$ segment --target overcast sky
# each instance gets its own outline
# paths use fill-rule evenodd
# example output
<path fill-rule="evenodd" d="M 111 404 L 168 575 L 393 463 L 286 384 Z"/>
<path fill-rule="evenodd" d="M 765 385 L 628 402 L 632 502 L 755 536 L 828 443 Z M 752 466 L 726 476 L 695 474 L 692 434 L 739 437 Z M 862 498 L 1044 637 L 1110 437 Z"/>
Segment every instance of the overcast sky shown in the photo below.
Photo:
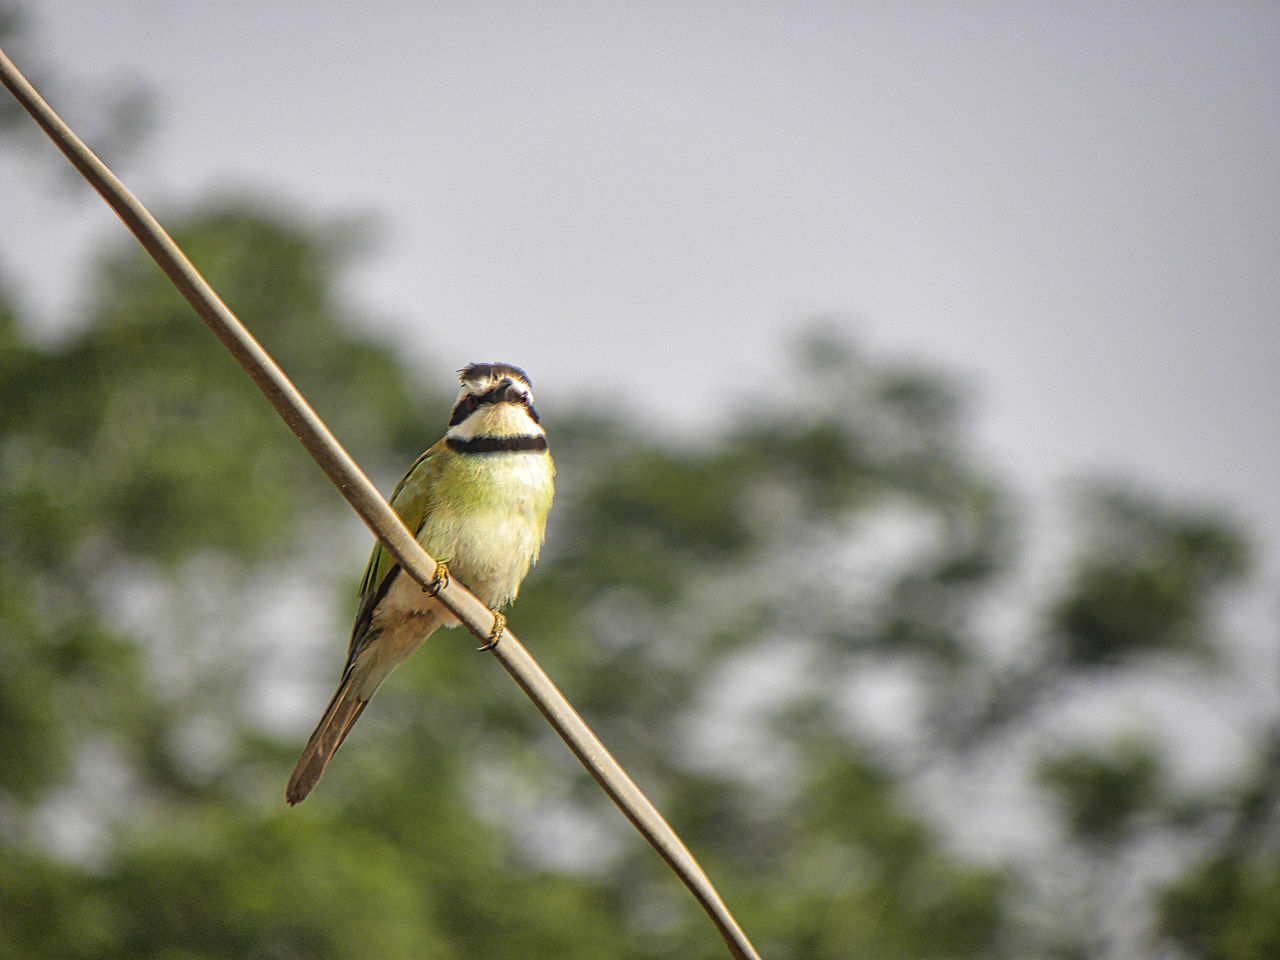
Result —
<path fill-rule="evenodd" d="M 68 82 L 53 103 L 73 125 L 93 126 L 84 109 L 93 85 L 140 81 L 154 93 L 155 125 L 122 172 L 133 190 L 162 211 L 230 185 L 250 184 L 319 215 L 374 214 L 384 233 L 350 293 L 438 377 L 471 360 L 511 360 L 531 371 L 543 408 L 577 401 L 621 381 L 635 416 L 693 432 L 743 401 L 766 402 L 781 386 L 780 346 L 814 315 L 836 319 L 873 353 L 914 357 L 963 375 L 975 391 L 974 426 L 992 462 L 1027 493 L 1086 470 L 1125 473 L 1168 493 L 1230 505 L 1275 549 L 1280 537 L 1280 4 L 804 3 L 607 4 L 144 0 L 18 0 L 28 19 L 19 52 Z M 121 231 L 93 194 L 52 206 L 22 189 L 40 157 L 0 155 L 0 264 L 46 324 L 65 315 L 86 243 Z"/>

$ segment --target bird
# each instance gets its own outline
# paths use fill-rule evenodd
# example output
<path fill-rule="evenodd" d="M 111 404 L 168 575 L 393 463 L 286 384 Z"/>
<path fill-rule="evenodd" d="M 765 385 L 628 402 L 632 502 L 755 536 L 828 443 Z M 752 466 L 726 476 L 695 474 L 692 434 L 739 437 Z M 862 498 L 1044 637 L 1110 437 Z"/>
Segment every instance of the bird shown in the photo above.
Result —
<path fill-rule="evenodd" d="M 434 595 L 452 576 L 495 612 L 515 598 L 520 586 L 539 555 L 554 494 L 555 468 L 534 403 L 531 383 L 523 369 L 506 363 L 473 363 L 458 371 L 461 386 L 444 437 L 419 456 L 393 491 L 390 504 L 438 566 L 430 589 L 406 575 L 380 541 L 374 546 L 362 580 L 348 654 L 338 688 L 300 756 L 286 787 L 286 801 L 293 807 L 308 796 L 382 681 L 440 626 L 457 626 L 458 620 Z M 497 642 L 506 621 L 498 612 L 486 649 Z"/>

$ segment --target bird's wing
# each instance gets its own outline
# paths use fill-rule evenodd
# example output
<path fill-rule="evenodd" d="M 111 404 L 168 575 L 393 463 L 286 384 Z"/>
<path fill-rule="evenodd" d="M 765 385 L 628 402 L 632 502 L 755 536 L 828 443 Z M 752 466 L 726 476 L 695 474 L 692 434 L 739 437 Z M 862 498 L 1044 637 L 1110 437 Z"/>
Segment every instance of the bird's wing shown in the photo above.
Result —
<path fill-rule="evenodd" d="M 433 506 L 433 477 L 440 464 L 436 456 L 443 447 L 443 439 L 423 453 L 412 465 L 393 491 L 390 504 L 409 530 L 416 536 Z M 393 555 L 378 540 L 373 549 L 361 583 L 358 610 L 353 629 L 348 659 L 348 666 L 360 647 L 376 607 L 389 588 L 400 568 Z"/>

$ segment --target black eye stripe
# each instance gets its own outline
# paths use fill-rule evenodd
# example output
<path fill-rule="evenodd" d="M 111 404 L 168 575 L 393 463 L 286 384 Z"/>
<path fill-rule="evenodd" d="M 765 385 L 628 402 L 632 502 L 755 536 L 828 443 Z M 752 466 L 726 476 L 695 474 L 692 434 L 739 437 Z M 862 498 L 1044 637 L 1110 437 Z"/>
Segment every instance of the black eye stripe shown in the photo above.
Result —
<path fill-rule="evenodd" d="M 470 394 L 462 398 L 452 411 L 449 426 L 456 425 L 464 420 L 481 405 L 494 404 L 502 402 L 516 402 L 505 398 L 499 398 L 498 393 L 503 390 L 504 386 L 500 384 L 481 394 Z M 522 394 L 521 401 L 526 407 L 535 423 L 540 421 L 526 394 Z"/>
<path fill-rule="evenodd" d="M 476 398 L 472 395 L 468 395 L 460 400 L 453 409 L 449 423 L 449 426 L 453 426 L 465 420 L 478 405 Z"/>

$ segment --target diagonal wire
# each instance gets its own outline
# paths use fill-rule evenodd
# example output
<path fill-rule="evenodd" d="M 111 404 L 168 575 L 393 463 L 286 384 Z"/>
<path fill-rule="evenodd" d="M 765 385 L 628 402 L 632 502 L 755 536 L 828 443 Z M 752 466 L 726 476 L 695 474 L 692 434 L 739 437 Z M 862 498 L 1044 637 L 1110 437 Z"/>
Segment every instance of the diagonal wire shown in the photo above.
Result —
<path fill-rule="evenodd" d="M 437 566 L 283 372 L 202 277 L 155 218 L 69 128 L 0 49 L 0 79 L 82 176 L 94 187 L 246 371 L 322 469 L 370 529 L 385 544 L 407 574 L 425 587 L 431 583 Z M 759 960 L 759 956 L 693 855 L 509 630 L 491 651 L 531 699 L 602 788 L 683 881 L 709 915 L 737 960 Z M 452 578 L 438 596 L 477 638 L 488 639 L 495 614 Z"/>

